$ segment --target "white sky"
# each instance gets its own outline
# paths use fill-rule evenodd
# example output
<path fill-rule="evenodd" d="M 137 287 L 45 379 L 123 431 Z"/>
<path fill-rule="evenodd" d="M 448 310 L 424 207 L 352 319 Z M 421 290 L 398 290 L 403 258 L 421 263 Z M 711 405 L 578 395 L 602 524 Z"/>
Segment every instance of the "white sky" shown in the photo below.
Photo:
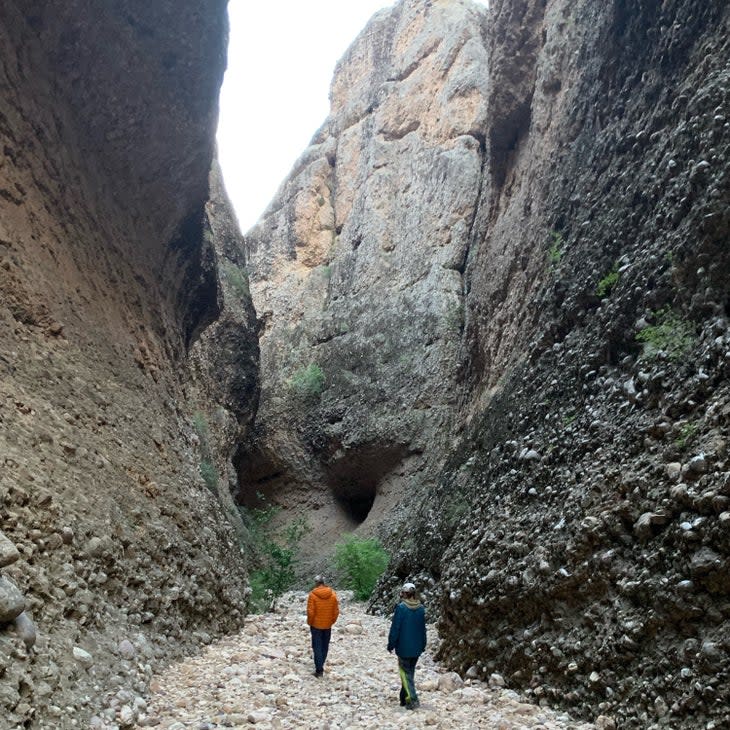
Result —
<path fill-rule="evenodd" d="M 243 232 L 247 231 L 260 216 L 316 131 L 326 119 L 329 109 L 329 86 L 336 63 L 376 11 L 394 4 L 388 0 L 229 0 L 230 31 L 228 66 L 220 96 L 220 114 L 217 141 L 226 186 Z"/>

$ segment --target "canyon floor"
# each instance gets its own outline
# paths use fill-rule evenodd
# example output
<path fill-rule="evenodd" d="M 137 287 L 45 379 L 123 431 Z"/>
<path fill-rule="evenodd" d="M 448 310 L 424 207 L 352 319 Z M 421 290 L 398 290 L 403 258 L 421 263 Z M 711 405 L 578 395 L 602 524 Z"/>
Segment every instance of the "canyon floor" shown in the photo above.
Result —
<path fill-rule="evenodd" d="M 306 594 L 293 592 L 280 599 L 276 613 L 249 616 L 243 631 L 208 646 L 202 654 L 179 662 L 152 680 L 150 701 L 137 727 L 155 727 L 167 730 L 209 730 L 226 727 L 287 728 L 340 730 L 359 728 L 489 728 L 493 730 L 585 730 L 613 725 L 602 718 L 595 725 L 573 720 L 568 715 L 522 701 L 514 691 L 468 679 L 463 681 L 431 658 L 440 639 L 431 626 L 427 651 L 421 658 L 415 677 L 422 707 L 412 712 L 398 706 L 399 682 L 395 657 L 385 651 L 389 619 L 366 614 L 364 606 L 341 594 L 341 614 L 333 632 L 324 678 L 314 678 L 306 616 Z M 492 684 L 500 683 L 500 677 L 493 677 Z"/>

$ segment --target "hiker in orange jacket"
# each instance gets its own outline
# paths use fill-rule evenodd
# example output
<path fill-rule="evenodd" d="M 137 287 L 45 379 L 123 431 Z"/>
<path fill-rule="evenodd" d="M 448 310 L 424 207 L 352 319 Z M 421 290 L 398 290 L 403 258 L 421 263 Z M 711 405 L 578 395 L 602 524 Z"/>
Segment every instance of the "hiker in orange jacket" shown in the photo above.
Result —
<path fill-rule="evenodd" d="M 314 673 L 315 677 L 322 677 L 331 635 L 331 628 L 339 616 L 339 605 L 337 596 L 334 590 L 325 584 L 324 576 L 318 575 L 314 578 L 315 586 L 308 596 L 307 607 L 307 622 L 310 627 L 315 669 Z"/>

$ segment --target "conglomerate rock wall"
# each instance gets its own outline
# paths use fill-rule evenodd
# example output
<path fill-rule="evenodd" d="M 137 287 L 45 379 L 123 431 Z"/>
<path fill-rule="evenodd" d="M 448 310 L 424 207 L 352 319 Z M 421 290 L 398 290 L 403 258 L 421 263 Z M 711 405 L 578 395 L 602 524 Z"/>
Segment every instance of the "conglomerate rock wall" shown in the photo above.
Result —
<path fill-rule="evenodd" d="M 88 726 L 91 715 L 104 709 L 107 724 L 130 726 L 144 705 L 138 699 L 154 666 L 240 624 L 245 606 L 245 573 L 224 472 L 255 405 L 256 389 L 248 374 L 257 355 L 251 306 L 228 285 L 243 278 L 225 252 L 233 235 L 224 198 L 208 199 L 218 91 L 225 67 L 226 3 L 160 2 L 9 2 L 0 4 L 0 512 L 0 724 L 3 728 Z M 204 356 L 212 334 L 199 335 L 216 317 L 244 365 L 236 376 L 215 378 L 214 362 Z M 196 341 L 196 375 L 189 378 L 188 351 Z M 228 262 L 227 275 L 216 271 L 218 257 Z M 212 433 L 227 435 L 228 442 L 211 444 Z"/>
<path fill-rule="evenodd" d="M 728 452 L 730 342 L 729 178 L 730 8 L 723 2 L 515 2 L 492 2 L 489 22 L 490 74 L 485 185 L 474 227 L 481 232 L 468 254 L 465 275 L 466 323 L 462 350 L 465 384 L 458 415 L 466 430 L 429 499 L 409 517 L 414 539 L 394 557 L 387 588 L 408 576 L 426 588 L 445 638 L 440 655 L 453 667 L 487 677 L 494 672 L 539 700 L 563 704 L 586 716 L 605 714 L 621 728 L 724 726 L 728 721 L 730 606 L 730 456 Z"/>
<path fill-rule="evenodd" d="M 603 713 L 620 727 L 719 727 L 727 722 L 730 535 L 730 476 L 727 446 L 730 291 L 728 251 L 729 7 L 718 0 L 494 0 L 487 11 L 463 2 L 403 1 L 375 16 L 337 68 L 331 89 L 332 113 L 247 241 L 253 298 L 262 322 L 262 400 L 242 479 L 244 501 L 259 489 L 314 521 L 316 542 L 306 550 L 324 549 L 342 529 L 379 530 L 395 553 L 375 606 L 387 607 L 400 580 L 416 579 L 441 625 L 443 658 L 457 669 L 526 689 L 536 700 L 562 703 L 587 716 Z"/>

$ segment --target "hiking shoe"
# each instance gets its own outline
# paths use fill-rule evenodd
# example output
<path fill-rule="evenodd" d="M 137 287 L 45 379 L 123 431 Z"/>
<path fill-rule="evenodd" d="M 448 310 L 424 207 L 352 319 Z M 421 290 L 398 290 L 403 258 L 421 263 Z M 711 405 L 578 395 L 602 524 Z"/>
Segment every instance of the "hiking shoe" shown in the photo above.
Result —
<path fill-rule="evenodd" d="M 414 702 L 406 703 L 406 709 L 410 710 L 414 710 L 418 709 L 420 705 L 420 701 L 412 701 Z"/>
<path fill-rule="evenodd" d="M 317 671 L 317 670 L 313 673 L 315 677 L 319 678 L 323 677 L 323 671 Z"/>

